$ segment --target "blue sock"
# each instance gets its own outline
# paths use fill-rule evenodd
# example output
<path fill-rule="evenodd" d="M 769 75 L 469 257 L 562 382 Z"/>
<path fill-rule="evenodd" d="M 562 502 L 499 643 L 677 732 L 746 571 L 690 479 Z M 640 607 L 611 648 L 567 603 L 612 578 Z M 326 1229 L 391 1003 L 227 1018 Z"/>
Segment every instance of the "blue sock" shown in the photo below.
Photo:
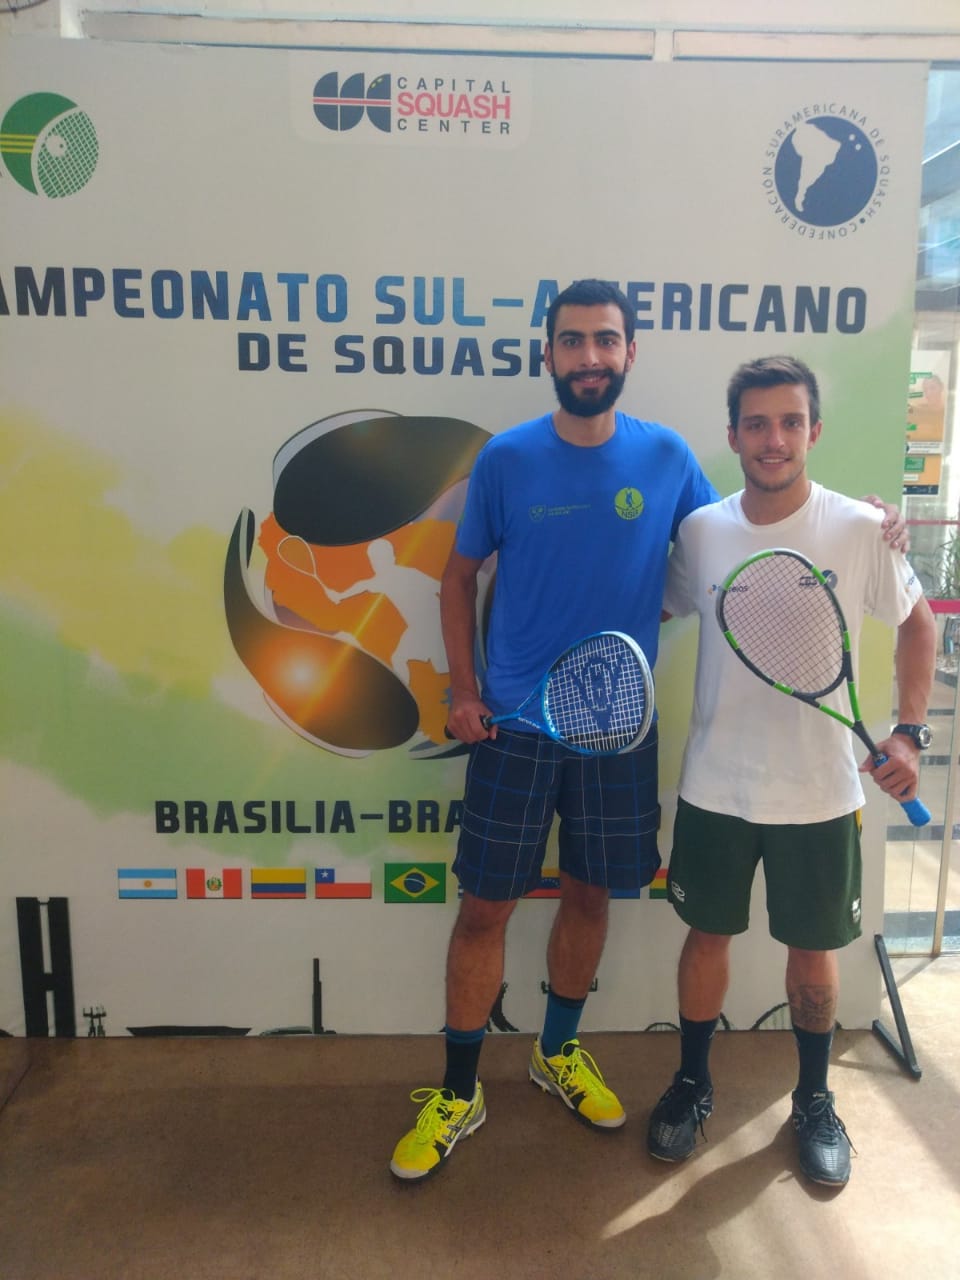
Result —
<path fill-rule="evenodd" d="M 545 1057 L 554 1057 L 560 1053 L 565 1043 L 577 1038 L 579 1022 L 586 998 L 577 1000 L 557 995 L 551 988 L 548 992 L 544 1025 L 540 1040 L 541 1051 Z"/>
<path fill-rule="evenodd" d="M 486 1029 L 486 1025 L 475 1030 L 463 1031 L 445 1027 L 446 1057 L 446 1072 L 442 1087 L 451 1090 L 456 1097 L 470 1101 L 474 1096 L 476 1089 L 478 1062 Z"/>

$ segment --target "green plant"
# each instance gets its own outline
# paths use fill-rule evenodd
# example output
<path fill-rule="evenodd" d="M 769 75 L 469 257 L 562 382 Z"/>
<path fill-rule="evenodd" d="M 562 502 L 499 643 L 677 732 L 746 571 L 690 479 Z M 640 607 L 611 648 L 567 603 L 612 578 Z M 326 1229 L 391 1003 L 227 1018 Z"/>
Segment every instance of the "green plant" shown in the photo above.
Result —
<path fill-rule="evenodd" d="M 933 547 L 925 549 L 918 545 L 910 554 L 910 559 L 923 585 L 925 593 L 931 599 L 960 599 L 960 529 L 954 529 L 945 540 Z"/>
<path fill-rule="evenodd" d="M 949 599 L 955 599 L 960 598 L 960 531 L 954 531 L 950 538 L 940 546 L 938 590 L 938 598 Z"/>

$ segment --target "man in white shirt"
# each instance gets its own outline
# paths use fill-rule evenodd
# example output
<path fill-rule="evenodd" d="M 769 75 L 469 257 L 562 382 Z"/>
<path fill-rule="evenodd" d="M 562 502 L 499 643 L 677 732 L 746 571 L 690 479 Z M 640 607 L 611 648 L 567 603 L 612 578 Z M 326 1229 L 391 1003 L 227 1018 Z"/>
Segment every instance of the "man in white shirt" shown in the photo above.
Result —
<path fill-rule="evenodd" d="M 843 1186 L 850 1172 L 850 1144 L 826 1082 L 839 988 L 836 950 L 860 935 L 860 773 L 867 772 L 881 789 L 901 800 L 916 795 L 920 749 L 930 741 L 924 720 L 934 672 L 936 634 L 933 616 L 910 564 L 877 536 L 881 513 L 812 482 L 805 461 L 822 433 L 817 379 L 801 361 L 777 355 L 738 368 L 728 388 L 729 446 L 740 456 L 744 490 L 688 515 L 679 528 L 668 574 L 663 607 L 668 614 L 701 616 L 694 705 L 682 772 L 668 884 L 675 910 L 690 927 L 680 959 L 681 1066 L 650 1118 L 647 1150 L 672 1162 L 689 1157 L 714 1101 L 707 1056 L 728 985 L 730 937 L 748 928 L 751 886 L 757 863 L 764 862 L 770 933 L 787 946 L 786 985 L 799 1059 L 799 1079 L 792 1099 L 801 1170 L 815 1182 Z M 857 769 L 853 736 L 846 727 L 788 697 L 776 696 L 735 658 L 714 618 L 716 586 L 749 554 L 778 545 L 798 550 L 831 576 L 848 624 L 854 654 L 865 613 L 896 627 L 900 725 L 877 747 L 889 760 L 876 767 L 870 758 Z"/>

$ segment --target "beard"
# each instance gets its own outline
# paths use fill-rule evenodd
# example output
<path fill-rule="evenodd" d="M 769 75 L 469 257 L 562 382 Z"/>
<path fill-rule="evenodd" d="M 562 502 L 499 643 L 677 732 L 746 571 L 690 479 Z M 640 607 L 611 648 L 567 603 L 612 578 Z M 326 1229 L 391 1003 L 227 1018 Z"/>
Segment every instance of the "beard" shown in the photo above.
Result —
<path fill-rule="evenodd" d="M 581 396 L 575 391 L 578 374 L 569 374 L 562 378 L 553 373 L 554 389 L 561 408 L 572 415 L 583 418 L 592 418 L 607 412 L 617 402 L 625 384 L 626 373 L 609 369 L 604 371 L 607 377 L 606 386 L 595 395 Z"/>

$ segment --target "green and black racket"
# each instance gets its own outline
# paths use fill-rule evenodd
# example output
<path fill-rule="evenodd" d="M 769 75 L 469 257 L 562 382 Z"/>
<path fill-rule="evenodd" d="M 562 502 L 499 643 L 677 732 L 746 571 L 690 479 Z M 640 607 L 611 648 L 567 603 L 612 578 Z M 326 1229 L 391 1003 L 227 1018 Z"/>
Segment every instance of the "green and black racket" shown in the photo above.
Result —
<path fill-rule="evenodd" d="M 728 574 L 717 595 L 716 610 L 719 624 L 732 649 L 749 670 L 772 687 L 815 708 L 845 725 L 861 740 L 878 766 L 889 758 L 879 752 L 862 721 L 855 681 L 848 628 L 839 602 L 825 575 L 798 551 L 774 547 L 749 557 Z M 852 719 L 819 701 L 845 682 L 852 715 Z M 899 802 L 913 825 L 919 827 L 930 822 L 930 813 L 919 798 Z"/>

